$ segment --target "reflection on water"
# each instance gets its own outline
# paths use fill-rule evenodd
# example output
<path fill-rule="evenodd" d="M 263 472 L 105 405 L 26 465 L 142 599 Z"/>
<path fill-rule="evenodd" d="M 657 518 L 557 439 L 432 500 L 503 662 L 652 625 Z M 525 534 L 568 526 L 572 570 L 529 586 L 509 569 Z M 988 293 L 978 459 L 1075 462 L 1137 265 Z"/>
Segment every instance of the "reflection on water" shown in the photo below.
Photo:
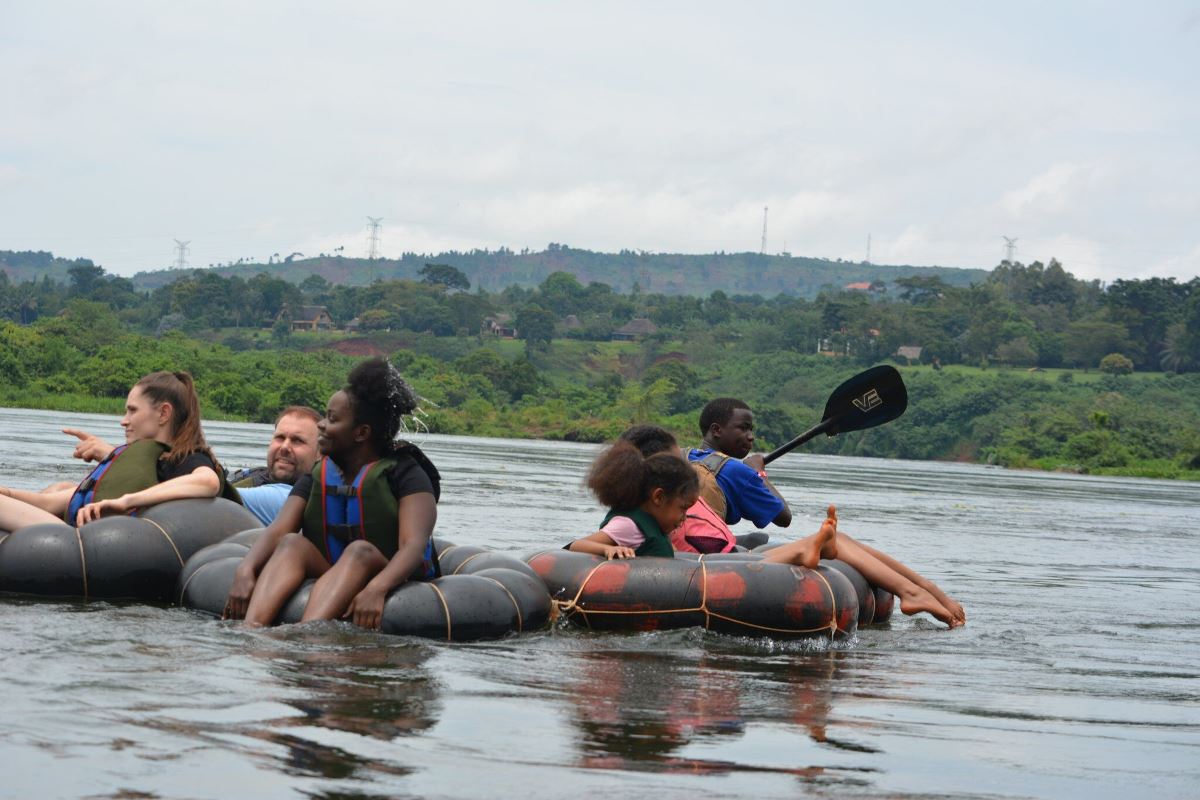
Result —
<path fill-rule="evenodd" d="M 797 514 L 797 533 L 814 529 L 828 500 L 838 502 L 845 529 L 919 567 L 966 604 L 971 622 L 955 632 L 926 619 L 900 617 L 840 645 L 741 639 L 690 631 L 605 636 L 563 626 L 497 642 L 460 645 L 392 639 L 329 623 L 251 632 L 173 608 L 0 599 L 0 757 L 5 765 L 2 797 L 558 797 L 591 793 L 658 798 L 709 796 L 1192 797 L 1200 783 L 1200 725 L 1196 699 L 1200 633 L 1191 605 L 1200 574 L 1200 487 L 1191 484 L 1016 472 L 957 465 L 789 456 L 771 470 Z M 427 436 L 421 442 L 446 476 L 438 533 L 457 542 L 526 552 L 553 547 L 594 528 L 600 514 L 580 485 L 594 446 Z M 14 486 L 35 487 L 83 473 L 60 432 L 64 415 L 0 410 L 8 437 L 0 452 L 0 472 Z M 269 427 L 210 423 L 206 429 L 223 461 L 234 468 L 261 462 Z M 120 430 L 111 417 L 75 415 L 69 420 L 116 440 Z"/>
<path fill-rule="evenodd" d="M 278 685 L 296 698 L 288 704 L 299 714 L 285 718 L 268 731 L 250 734 L 286 748 L 288 755 L 278 766 L 291 775 L 332 779 L 360 778 L 365 773 L 410 774 L 411 768 L 368 760 L 345 748 L 329 746 L 293 733 L 292 729 L 320 728 L 386 741 L 428 730 L 435 724 L 438 708 L 438 688 L 426 666 L 433 653 L 423 646 L 381 646 L 377 638 L 356 633 L 343 634 L 323 624 L 315 629 L 284 631 L 282 642 L 259 636 L 245 651 L 248 656 L 263 660 Z"/>
<path fill-rule="evenodd" d="M 786 773 L 812 780 L 832 772 L 819 765 L 783 767 L 741 764 L 728 758 L 687 756 L 694 746 L 720 753 L 726 741 L 744 736 L 747 726 L 769 719 L 793 726 L 815 743 L 860 752 L 872 752 L 871 747 L 829 737 L 827 729 L 833 702 L 833 687 L 845 654 L 838 650 L 810 653 L 801 658 L 749 659 L 693 646 L 676 651 L 592 651 L 581 656 L 581 668 L 572 681 L 573 721 L 578 728 L 579 766 L 714 775 L 745 771 Z"/>

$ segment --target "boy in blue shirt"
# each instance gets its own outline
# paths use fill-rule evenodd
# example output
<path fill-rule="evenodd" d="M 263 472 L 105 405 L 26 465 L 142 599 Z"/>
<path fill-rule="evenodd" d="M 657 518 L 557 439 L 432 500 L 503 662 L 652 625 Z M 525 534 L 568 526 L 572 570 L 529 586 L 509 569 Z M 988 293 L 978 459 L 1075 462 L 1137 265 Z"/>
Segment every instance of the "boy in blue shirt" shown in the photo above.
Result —
<path fill-rule="evenodd" d="M 768 480 L 762 453 L 751 453 L 754 441 L 754 414 L 746 403 L 734 398 L 717 398 L 706 405 L 700 415 L 700 427 L 704 446 L 689 450 L 687 457 L 690 462 L 701 464 L 714 479 L 720 496 L 713 489 L 713 482 L 702 477 L 701 493 L 710 506 L 723 515 L 727 524 L 733 525 L 745 518 L 761 529 L 772 523 L 780 527 L 789 527 L 792 520 L 791 510 L 780 494 Z"/>
<path fill-rule="evenodd" d="M 790 508 L 767 478 L 762 453 L 750 453 L 754 442 L 754 414 L 745 402 L 734 398 L 719 398 L 707 403 L 699 418 L 704 447 L 688 451 L 688 460 L 703 467 L 699 469 L 701 497 L 731 525 L 745 518 L 761 529 L 771 522 L 781 527 L 789 526 L 792 519 Z M 961 604 L 948 596 L 934 583 L 887 554 L 838 531 L 831 542 L 821 546 L 821 558 L 839 558 L 857 569 L 872 583 L 896 594 L 900 600 L 901 611 L 909 615 L 925 611 L 953 628 L 965 624 L 966 616 Z"/>

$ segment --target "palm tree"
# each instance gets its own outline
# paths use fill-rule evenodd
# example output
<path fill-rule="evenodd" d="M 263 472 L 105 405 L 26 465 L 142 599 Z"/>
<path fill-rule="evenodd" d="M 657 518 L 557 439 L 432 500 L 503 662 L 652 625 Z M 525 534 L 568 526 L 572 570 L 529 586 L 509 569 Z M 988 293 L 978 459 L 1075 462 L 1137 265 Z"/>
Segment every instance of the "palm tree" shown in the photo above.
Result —
<path fill-rule="evenodd" d="M 1167 334 L 1160 357 L 1160 365 L 1165 370 L 1181 373 L 1190 371 L 1200 366 L 1200 332 L 1189 333 L 1183 322 L 1172 324 L 1167 330 Z"/>

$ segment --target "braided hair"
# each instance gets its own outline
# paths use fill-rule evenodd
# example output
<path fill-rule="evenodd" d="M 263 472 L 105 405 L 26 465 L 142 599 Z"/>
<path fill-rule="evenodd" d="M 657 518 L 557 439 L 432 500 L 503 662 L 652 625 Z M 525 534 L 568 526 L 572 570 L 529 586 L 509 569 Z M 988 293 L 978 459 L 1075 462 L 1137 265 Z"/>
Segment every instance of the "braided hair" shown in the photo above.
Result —
<path fill-rule="evenodd" d="M 343 389 L 350 401 L 353 411 L 353 421 L 355 425 L 365 424 L 371 427 L 371 444 L 381 456 L 391 455 L 397 448 L 396 438 L 402 426 L 402 417 L 416 410 L 418 403 L 418 395 L 388 360 L 377 357 L 362 362 L 352 370 Z"/>

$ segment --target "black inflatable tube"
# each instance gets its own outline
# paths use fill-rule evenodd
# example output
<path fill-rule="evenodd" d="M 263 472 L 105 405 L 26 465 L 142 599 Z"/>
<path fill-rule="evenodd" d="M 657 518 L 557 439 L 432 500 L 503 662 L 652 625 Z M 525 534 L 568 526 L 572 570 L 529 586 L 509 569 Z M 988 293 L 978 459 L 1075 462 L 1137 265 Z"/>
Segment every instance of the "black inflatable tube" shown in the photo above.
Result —
<path fill-rule="evenodd" d="M 609 561 L 585 554 L 556 550 L 531 555 L 527 562 L 540 575 L 560 611 L 571 621 L 598 630 L 654 630 L 698 626 L 726 633 L 777 638 L 848 635 L 856 631 L 860 615 L 859 592 L 842 567 L 823 562 L 816 570 L 764 562 L 759 554 L 735 553 L 705 556 L 679 553 L 675 558 L 643 558 Z M 864 580 L 861 587 L 875 598 Z"/>
<path fill-rule="evenodd" d="M 138 517 L 120 516 L 106 517 L 76 528 L 64 524 L 50 523 L 27 526 L 0 540 L 0 592 L 56 597 L 169 601 L 185 561 L 199 550 L 258 523 L 255 517 L 236 503 L 220 498 L 171 501 L 148 509 Z"/>
<path fill-rule="evenodd" d="M 889 592 L 871 584 L 856 568 L 839 559 L 825 559 L 820 562 L 821 566 L 831 568 L 838 571 L 850 581 L 854 588 L 859 602 L 859 625 L 880 624 L 889 620 L 893 609 L 894 596 Z M 779 545 L 771 545 L 766 547 L 760 547 L 751 553 L 739 553 L 713 554 L 705 556 L 706 561 L 752 561 L 761 558 L 762 554 Z M 676 558 L 699 559 L 698 554 L 676 553 Z"/>
<path fill-rule="evenodd" d="M 828 559 L 821 562 L 836 569 L 848 578 L 854 586 L 860 602 L 859 625 L 882 624 L 890 619 L 894 606 L 894 596 L 889 592 L 872 584 L 854 567 L 839 559 Z M 753 552 L 760 555 L 781 545 L 776 543 L 757 547 Z"/>
<path fill-rule="evenodd" d="M 451 557 L 448 562 L 463 570 L 460 574 L 445 574 L 445 562 L 438 553 L 444 576 L 432 581 L 410 581 L 389 594 L 384 607 L 382 631 L 389 634 L 458 641 L 499 638 L 510 633 L 536 630 L 546 625 L 553 607 L 543 582 L 523 563 L 512 557 L 468 547 L 459 548 L 445 542 L 435 541 L 447 553 L 461 549 L 460 557 Z M 237 566 L 261 531 L 247 531 L 236 537 L 196 552 L 180 573 L 175 600 L 182 605 L 218 617 L 223 611 Z M 314 581 L 306 581 L 282 608 L 276 622 L 285 624 L 300 622 Z"/>

